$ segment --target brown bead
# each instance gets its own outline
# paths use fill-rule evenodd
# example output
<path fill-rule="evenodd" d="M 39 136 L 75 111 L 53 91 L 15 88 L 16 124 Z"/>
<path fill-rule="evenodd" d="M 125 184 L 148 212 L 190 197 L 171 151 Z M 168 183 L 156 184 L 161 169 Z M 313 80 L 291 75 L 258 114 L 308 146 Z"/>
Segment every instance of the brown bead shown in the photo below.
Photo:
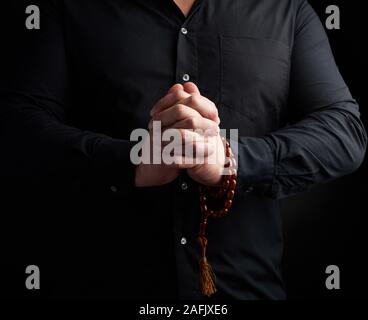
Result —
<path fill-rule="evenodd" d="M 228 211 L 229 210 L 225 208 L 220 210 L 217 212 L 217 217 L 220 218 L 225 216 L 226 214 L 227 216 Z"/>
<path fill-rule="evenodd" d="M 229 188 L 230 181 L 231 180 L 227 179 L 225 181 L 224 179 L 223 188 L 224 190 L 225 188 L 225 190 Z"/>
<path fill-rule="evenodd" d="M 235 179 L 231 179 L 229 183 L 229 187 L 231 190 L 235 190 L 236 186 L 236 184 L 237 184 Z"/>
<path fill-rule="evenodd" d="M 229 192 L 228 190 L 227 197 L 228 200 L 233 200 L 235 193 L 235 191 L 234 190 L 230 190 Z"/>
<path fill-rule="evenodd" d="M 233 201 L 229 199 L 227 199 L 224 206 L 226 210 L 227 209 L 230 209 L 232 206 Z"/>
<path fill-rule="evenodd" d="M 213 218 L 218 218 L 218 211 L 214 211 L 213 215 L 210 216 Z"/>

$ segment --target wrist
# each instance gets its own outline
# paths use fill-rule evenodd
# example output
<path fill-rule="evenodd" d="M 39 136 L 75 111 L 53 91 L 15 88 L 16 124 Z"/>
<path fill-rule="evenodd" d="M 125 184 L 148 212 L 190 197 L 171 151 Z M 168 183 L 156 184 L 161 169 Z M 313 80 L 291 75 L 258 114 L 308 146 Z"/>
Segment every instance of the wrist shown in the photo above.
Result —
<path fill-rule="evenodd" d="M 142 173 L 142 165 L 137 165 L 135 168 L 135 173 L 134 186 L 137 187 L 145 187 Z"/>

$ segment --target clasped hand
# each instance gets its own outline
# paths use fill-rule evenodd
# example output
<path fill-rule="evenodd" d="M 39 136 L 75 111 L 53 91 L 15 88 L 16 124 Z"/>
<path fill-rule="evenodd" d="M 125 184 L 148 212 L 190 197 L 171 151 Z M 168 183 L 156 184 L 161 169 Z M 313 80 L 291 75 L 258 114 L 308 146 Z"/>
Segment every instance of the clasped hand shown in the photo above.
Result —
<path fill-rule="evenodd" d="M 187 170 L 188 175 L 195 181 L 201 184 L 209 186 L 217 186 L 220 184 L 225 161 L 225 152 L 223 143 L 221 139 L 219 126 L 220 122 L 218 111 L 216 105 L 206 97 L 202 96 L 197 86 L 190 82 L 183 85 L 179 84 L 174 85 L 163 98 L 160 99 L 153 107 L 151 111 L 151 119 L 148 126 L 150 130 L 150 134 L 143 143 L 143 148 L 148 148 L 153 149 L 152 129 L 154 121 L 159 121 L 162 129 L 162 134 L 167 130 L 177 130 L 181 137 L 180 141 L 181 147 L 174 150 L 181 150 L 173 154 L 174 162 L 171 164 L 166 164 L 162 162 L 159 164 L 141 164 L 136 167 L 135 184 L 138 187 L 147 187 L 164 185 L 173 181 L 179 176 L 181 170 Z M 192 154 L 186 154 L 185 150 L 192 150 Z M 211 156 L 216 161 L 209 161 Z"/>

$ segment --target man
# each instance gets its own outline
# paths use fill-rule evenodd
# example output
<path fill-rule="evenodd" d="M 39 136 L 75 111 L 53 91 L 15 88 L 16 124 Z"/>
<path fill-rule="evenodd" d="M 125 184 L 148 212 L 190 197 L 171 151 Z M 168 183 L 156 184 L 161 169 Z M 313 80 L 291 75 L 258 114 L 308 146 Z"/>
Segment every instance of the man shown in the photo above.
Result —
<path fill-rule="evenodd" d="M 29 264 L 38 264 L 43 275 L 41 294 L 46 297 L 86 297 L 207 299 L 199 287 L 199 262 L 201 253 L 197 238 L 201 216 L 199 186 L 220 187 L 224 159 L 213 165 L 198 165 L 132 164 L 129 154 L 135 143 L 130 141 L 130 133 L 137 128 L 152 128 L 153 121 L 161 121 L 164 129 L 211 129 L 213 139 L 203 140 L 204 149 L 224 155 L 225 148 L 219 141 L 218 129 L 237 129 L 239 133 L 237 180 L 234 200 L 227 216 L 209 221 L 207 229 L 208 246 L 207 255 L 215 274 L 216 290 L 210 297 L 224 299 L 285 299 L 281 272 L 282 244 L 281 222 L 277 199 L 287 196 L 356 170 L 363 160 L 367 140 L 357 105 L 337 69 L 323 27 L 306 0 L 199 0 L 195 1 L 149 0 L 112 1 L 96 0 L 37 1 L 41 12 L 41 30 L 23 31 L 12 77 L 2 90 L 0 116 L 3 184 L 10 207 L 4 210 L 3 224 L 8 227 L 4 237 L 15 239 L 3 248 L 10 265 L 18 267 Z M 31 241 L 31 249 L 24 245 L 25 241 Z"/>

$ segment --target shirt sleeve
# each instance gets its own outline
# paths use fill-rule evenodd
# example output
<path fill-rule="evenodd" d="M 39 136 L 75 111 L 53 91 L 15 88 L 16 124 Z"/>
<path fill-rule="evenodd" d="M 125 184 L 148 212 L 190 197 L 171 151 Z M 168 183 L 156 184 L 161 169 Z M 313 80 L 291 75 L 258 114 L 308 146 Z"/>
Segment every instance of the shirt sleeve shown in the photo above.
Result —
<path fill-rule="evenodd" d="M 262 137 L 241 137 L 238 149 L 239 163 L 239 191 L 243 192 L 251 186 L 255 191 L 274 198 L 281 198 L 297 192 L 306 190 L 310 186 L 330 180 L 352 172 L 358 168 L 364 159 L 367 141 L 367 136 L 360 118 L 359 108 L 341 76 L 334 60 L 326 33 L 319 18 L 308 2 L 303 0 L 300 4 L 296 17 L 293 50 L 291 60 L 290 96 L 288 109 L 292 120 L 290 125 Z"/>
<path fill-rule="evenodd" d="M 24 27 L 24 8 L 19 8 L 23 14 L 22 27 L 17 34 L 13 60 L 8 79 L 3 76 L 0 95 L 0 122 L 1 176 L 21 176 L 46 177 L 54 174 L 61 175 L 66 174 L 77 178 L 88 177 L 89 181 L 94 181 L 94 177 L 103 177 L 101 181 L 124 188 L 130 188 L 134 186 L 134 167 L 130 160 L 130 150 L 133 145 L 130 141 L 115 139 L 105 135 L 78 129 L 67 124 L 68 101 L 70 92 L 68 80 L 68 68 L 64 44 L 61 17 L 61 9 L 57 1 L 35 1 L 39 6 L 41 14 L 40 30 L 29 30 Z"/>

